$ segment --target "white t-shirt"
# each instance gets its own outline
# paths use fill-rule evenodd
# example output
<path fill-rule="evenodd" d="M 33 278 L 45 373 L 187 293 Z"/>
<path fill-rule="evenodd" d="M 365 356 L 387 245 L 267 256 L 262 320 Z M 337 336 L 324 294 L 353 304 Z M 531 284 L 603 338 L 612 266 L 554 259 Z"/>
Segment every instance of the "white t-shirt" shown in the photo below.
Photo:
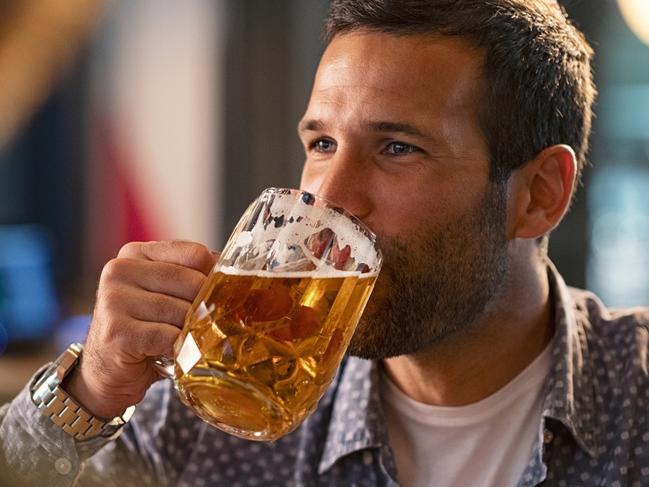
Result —
<path fill-rule="evenodd" d="M 457 407 L 441 407 L 428 405 L 415 401 L 399 390 L 383 372 L 381 380 L 381 393 L 387 417 L 389 441 L 394 453 L 400 482 L 403 487 L 446 486 L 504 487 L 517 485 L 530 458 L 534 442 L 539 440 L 543 398 L 543 386 L 550 369 L 550 345 L 533 362 L 508 384 L 490 396 L 473 404 Z"/>

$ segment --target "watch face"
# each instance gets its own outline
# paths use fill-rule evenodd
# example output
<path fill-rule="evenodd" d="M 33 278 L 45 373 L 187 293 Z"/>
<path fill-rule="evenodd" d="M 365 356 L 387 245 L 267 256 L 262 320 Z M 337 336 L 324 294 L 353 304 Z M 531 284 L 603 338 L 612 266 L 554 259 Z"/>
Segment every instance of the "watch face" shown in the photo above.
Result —
<path fill-rule="evenodd" d="M 35 402 L 39 401 L 49 403 L 65 377 L 78 361 L 80 349 L 78 344 L 73 344 L 65 351 L 52 363 L 36 376 L 31 388 L 32 394 L 32 400 Z M 37 403 L 37 406 L 42 408 L 44 405 Z"/>
<path fill-rule="evenodd" d="M 45 385 L 43 384 L 49 383 L 53 388 L 57 386 L 56 375 L 56 369 L 57 367 L 55 363 L 53 363 L 43 370 L 36 376 L 31 389 L 32 392 L 35 393 Z"/>

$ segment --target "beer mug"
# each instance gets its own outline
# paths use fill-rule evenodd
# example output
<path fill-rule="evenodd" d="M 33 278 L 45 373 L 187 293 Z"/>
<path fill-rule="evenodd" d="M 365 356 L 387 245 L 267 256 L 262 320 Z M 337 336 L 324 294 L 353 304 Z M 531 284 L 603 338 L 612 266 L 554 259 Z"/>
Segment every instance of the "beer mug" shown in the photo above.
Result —
<path fill-rule="evenodd" d="M 359 220 L 345 210 L 305 191 L 271 188 L 265 190 L 248 208 L 235 228 L 218 260 L 187 314 L 182 332 L 174 346 L 174 360 L 160 358 L 157 367 L 173 380 L 182 401 L 206 422 L 228 433 L 246 439 L 264 441 L 277 439 L 296 428 L 316 407 L 335 374 L 374 286 L 382 261 L 375 235 Z"/>

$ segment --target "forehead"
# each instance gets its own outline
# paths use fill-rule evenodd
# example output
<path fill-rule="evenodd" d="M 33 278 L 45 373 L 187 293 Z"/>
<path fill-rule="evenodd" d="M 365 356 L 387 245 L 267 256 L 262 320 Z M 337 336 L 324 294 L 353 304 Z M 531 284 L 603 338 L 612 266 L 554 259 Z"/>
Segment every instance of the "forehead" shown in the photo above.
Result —
<path fill-rule="evenodd" d="M 452 114 L 460 110 L 476 111 L 476 105 L 481 99 L 483 83 L 482 70 L 483 54 L 466 40 L 454 37 L 421 35 L 402 36 L 368 31 L 356 31 L 336 36 L 324 52 L 316 77 L 312 95 L 333 102 L 354 101 L 347 98 L 352 97 L 368 108 L 366 103 L 379 97 L 382 101 L 391 100 L 399 103 L 390 106 L 391 111 L 400 108 L 411 115 L 422 112 L 445 114 Z"/>

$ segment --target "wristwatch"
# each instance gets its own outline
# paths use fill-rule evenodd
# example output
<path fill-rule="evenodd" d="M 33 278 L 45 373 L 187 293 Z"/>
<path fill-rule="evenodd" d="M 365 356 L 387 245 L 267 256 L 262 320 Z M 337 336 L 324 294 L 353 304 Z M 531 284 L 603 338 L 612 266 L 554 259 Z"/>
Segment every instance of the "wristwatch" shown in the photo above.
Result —
<path fill-rule="evenodd" d="M 100 436 L 109 438 L 115 436 L 128 421 L 134 412 L 135 406 L 130 406 L 121 415 L 111 419 L 105 419 L 96 417 L 87 411 L 74 399 L 61 388 L 61 384 L 70 371 L 78 364 L 83 348 L 80 343 L 73 343 L 47 368 L 35 378 L 30 387 L 32 400 L 37 407 L 58 426 L 62 428 L 66 433 L 81 441 L 86 440 Z"/>

